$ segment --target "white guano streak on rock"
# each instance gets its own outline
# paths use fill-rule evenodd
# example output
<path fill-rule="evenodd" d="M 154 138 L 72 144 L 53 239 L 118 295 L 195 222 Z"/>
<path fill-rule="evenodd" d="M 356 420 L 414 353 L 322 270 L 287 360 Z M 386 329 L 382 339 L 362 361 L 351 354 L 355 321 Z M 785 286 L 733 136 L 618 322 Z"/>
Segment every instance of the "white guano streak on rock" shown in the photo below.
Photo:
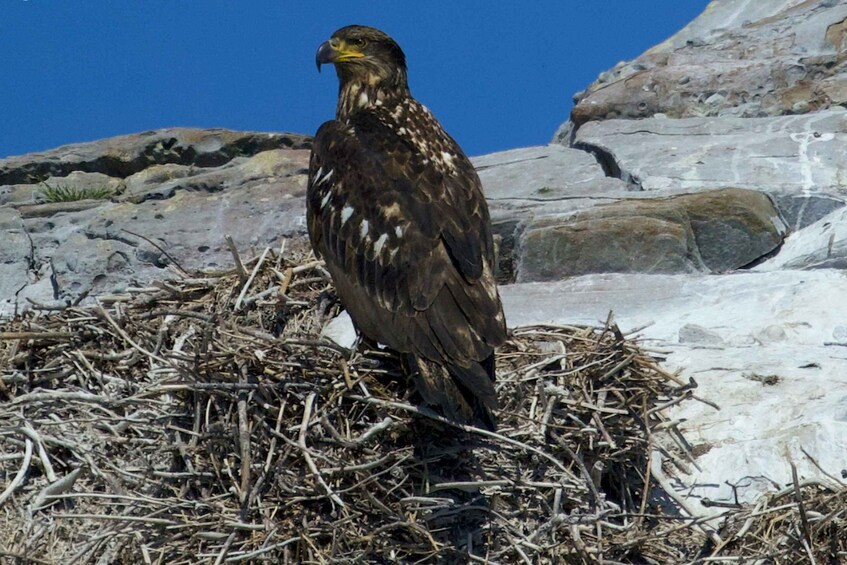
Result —
<path fill-rule="evenodd" d="M 739 6 L 737 11 L 728 18 L 728 22 L 736 23 L 739 18 L 740 14 L 745 13 L 747 10 L 749 3 L 750 5 L 750 0 L 746 0 Z"/>
<path fill-rule="evenodd" d="M 809 201 L 809 197 L 814 190 L 815 186 L 813 166 L 820 166 L 820 158 L 817 156 L 810 157 L 809 152 L 810 145 L 821 142 L 827 142 L 832 140 L 836 137 L 833 133 L 829 132 L 820 133 L 815 131 L 810 127 L 809 131 L 794 133 L 790 133 L 791 140 L 798 144 L 798 161 L 800 172 L 802 176 L 802 194 L 806 197 L 798 213 L 794 228 L 798 230 L 801 225 Z"/>

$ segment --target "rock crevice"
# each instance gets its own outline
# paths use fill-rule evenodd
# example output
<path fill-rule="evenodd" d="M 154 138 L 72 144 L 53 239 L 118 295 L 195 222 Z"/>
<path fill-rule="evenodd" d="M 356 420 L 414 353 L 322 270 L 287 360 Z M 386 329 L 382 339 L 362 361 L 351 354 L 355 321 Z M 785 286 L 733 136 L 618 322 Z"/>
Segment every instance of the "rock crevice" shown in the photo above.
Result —
<path fill-rule="evenodd" d="M 569 146 L 574 149 L 587 152 L 594 157 L 603 172 L 607 177 L 614 178 L 621 180 L 627 184 L 629 190 L 638 191 L 642 190 L 639 179 L 628 172 L 622 169 L 614 154 L 601 146 L 584 141 L 575 141 Z"/>

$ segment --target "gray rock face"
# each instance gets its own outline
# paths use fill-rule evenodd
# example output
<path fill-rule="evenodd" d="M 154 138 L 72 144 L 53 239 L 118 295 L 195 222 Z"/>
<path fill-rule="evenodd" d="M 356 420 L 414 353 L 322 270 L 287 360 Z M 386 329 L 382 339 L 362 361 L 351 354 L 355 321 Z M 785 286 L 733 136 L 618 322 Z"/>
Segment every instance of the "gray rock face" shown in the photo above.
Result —
<path fill-rule="evenodd" d="M 524 253 L 523 236 L 530 222 L 541 217 L 566 217 L 575 212 L 605 202 L 615 201 L 627 195 L 627 185 L 618 179 L 607 177 L 597 162 L 589 153 L 556 145 L 549 145 L 504 151 L 472 159 L 482 182 L 489 205 L 495 234 L 501 238 L 498 279 L 503 283 L 515 281 L 517 265 Z"/>
<path fill-rule="evenodd" d="M 608 159 L 621 177 L 635 185 L 635 190 L 698 190 L 733 186 L 782 193 L 803 190 L 821 192 L 844 190 L 847 183 L 843 170 L 847 154 L 843 144 L 847 133 L 847 112 L 840 108 L 807 115 L 776 118 L 710 118 L 615 120 L 585 124 L 576 134 L 575 143 L 582 148 L 597 151 L 600 159 Z"/>
<path fill-rule="evenodd" d="M 483 183 L 491 210 L 530 210 L 538 211 L 549 210 L 551 205 L 560 206 L 572 200 L 622 194 L 628 187 L 617 179 L 608 177 L 598 165 L 596 159 L 586 152 L 555 145 L 522 148 L 475 157 L 472 161 Z"/>
<path fill-rule="evenodd" d="M 754 222 L 776 228 L 751 232 L 788 235 L 749 270 L 704 276 L 702 268 L 689 275 L 588 274 L 556 282 L 506 286 L 502 291 L 509 323 L 588 322 L 604 319 L 610 309 L 625 328 L 645 326 L 644 337 L 667 352 L 666 365 L 699 382 L 698 395 L 720 406 L 720 413 L 692 403 L 677 410 L 691 442 L 708 448 L 697 459 L 698 467 L 682 474 L 680 494 L 703 515 L 716 511 L 699 505 L 699 499 L 751 501 L 774 485 L 791 481 L 789 459 L 806 478 L 843 473 L 847 433 L 845 414 L 847 362 L 841 350 L 845 342 L 847 241 L 845 128 L 847 121 L 847 3 L 835 0 L 713 0 L 701 16 L 673 37 L 630 62 L 619 64 L 578 95 L 570 119 L 554 134 L 556 142 L 593 153 L 608 175 L 625 182 L 632 195 L 649 201 L 676 194 L 705 195 L 736 189 L 767 196 L 773 207 L 761 206 Z M 705 229 L 700 260 L 723 258 L 725 268 L 737 268 L 742 256 L 725 256 L 726 243 L 746 253 L 767 247 L 767 236 L 754 245 L 749 232 L 718 221 Z M 663 237 L 677 237 L 676 251 L 692 247 L 668 225 Z M 744 225 L 739 216 L 729 224 Z"/>
<path fill-rule="evenodd" d="M 847 111 L 833 109 L 812 114 L 777 118 L 711 118 L 615 120 L 585 124 L 577 133 L 575 141 L 578 146 L 592 151 L 613 164 L 621 178 L 627 180 L 634 190 L 663 194 L 735 187 L 767 192 L 773 196 L 781 213 L 793 230 L 801 229 L 843 205 L 847 196 L 847 177 L 844 172 L 847 164 Z"/>
<path fill-rule="evenodd" d="M 795 233 L 788 237 L 778 255 L 756 267 L 757 271 L 770 271 L 784 269 L 826 269 L 831 268 L 843 270 L 847 270 L 847 209 L 842 208 L 822 218 L 806 228 Z"/>
<path fill-rule="evenodd" d="M 7 208 L 0 208 L 0 259 L 0 299 L 12 299 L 28 284 L 28 275 L 33 256 L 33 250 L 32 243 L 25 229 L 19 213 L 15 210 Z"/>
<path fill-rule="evenodd" d="M 0 160 L 3 178 L 18 184 L 0 186 L 7 206 L 0 206 L 0 223 L 4 239 L 0 254 L 0 316 L 13 313 L 28 305 L 26 299 L 48 304 L 72 302 L 89 293 L 117 292 L 175 276 L 180 268 L 188 270 L 230 268 L 233 260 L 223 235 L 231 234 L 237 247 L 246 255 L 260 252 L 266 246 L 279 246 L 281 238 L 293 237 L 303 245 L 308 138 L 299 135 L 245 133 L 220 130 L 179 130 L 152 132 L 86 144 L 68 146 L 46 153 Z M 108 187 L 114 191 L 111 199 L 45 203 L 34 202 L 44 192 L 44 183 L 23 184 L 17 181 L 45 171 L 57 175 L 46 178 L 47 186 L 77 189 Z"/>
<path fill-rule="evenodd" d="M 604 73 L 579 96 L 570 119 L 577 127 L 593 120 L 646 118 L 661 113 L 673 118 L 711 116 L 731 116 L 750 117 L 801 114 L 847 103 L 847 77 L 844 54 L 847 8 L 843 2 L 802 2 L 795 0 L 769 0 L 763 3 L 744 0 L 714 0 L 702 15 L 674 36 L 630 62 L 623 63 Z M 568 133 L 569 128 L 561 128 L 559 140 Z"/>
<path fill-rule="evenodd" d="M 116 137 L 92 142 L 67 145 L 45 152 L 0 159 L 0 185 L 29 184 L 47 177 L 66 177 L 76 171 L 91 173 L 100 173 L 115 178 L 126 178 L 151 166 L 171 163 L 205 168 L 221 166 L 236 157 L 252 155 L 271 149 L 309 149 L 310 138 L 299 134 L 242 132 L 218 129 L 170 128 Z"/>
<path fill-rule="evenodd" d="M 726 187 L 714 192 L 708 183 L 684 187 L 658 187 L 652 191 L 633 191 L 632 174 L 628 172 L 630 183 L 607 175 L 600 163 L 587 151 L 549 145 L 501 152 L 474 159 L 489 201 L 495 232 L 501 236 L 500 282 L 548 280 L 590 273 L 611 272 L 683 273 L 698 272 L 722 272 L 747 266 L 773 251 L 781 242 L 786 230 L 781 213 L 768 196 L 759 192 Z M 631 161 L 615 154 L 617 138 L 604 132 L 595 137 L 585 137 L 584 145 L 602 146 L 616 166 L 627 167 Z M 639 154 L 631 160 L 637 167 L 645 155 Z M 635 150 L 621 140 L 622 151 Z M 620 121 L 620 127 L 630 127 L 632 122 Z M 786 197 L 785 202 L 794 204 L 795 199 Z M 606 122 L 590 126 L 609 127 Z M 670 195 L 674 198 L 654 200 Z M 692 192 L 688 197 L 678 193 Z"/>
<path fill-rule="evenodd" d="M 686 131 L 686 125 L 672 120 L 657 120 L 633 130 L 634 122 L 618 121 L 588 124 L 577 135 L 582 148 L 590 147 L 614 165 L 604 167 L 590 152 L 553 145 L 502 152 L 474 159 L 490 202 L 495 231 L 500 237 L 499 273 L 501 282 L 544 280 L 600 272 L 690 273 L 721 272 L 744 267 L 774 251 L 785 233 L 779 216 L 790 218 L 797 228 L 844 203 L 835 183 L 812 195 L 806 173 L 787 174 L 796 163 L 795 155 L 805 155 L 809 164 L 826 163 L 832 168 L 807 166 L 813 178 L 837 178 L 839 149 L 832 143 L 834 155 L 821 154 L 818 148 L 839 134 L 822 127 L 819 138 L 810 133 L 806 149 L 769 157 L 771 166 L 784 174 L 772 173 L 776 209 L 765 195 L 726 186 L 756 187 L 762 171 L 745 163 L 756 161 L 744 153 L 728 164 L 724 160 L 732 144 L 741 145 L 749 120 L 728 127 L 726 140 L 715 134 L 722 126 L 710 123 L 687 124 L 687 131 L 715 133 L 706 153 L 711 169 L 691 160 L 688 149 L 670 131 Z M 100 171 L 71 170 L 66 176 L 46 178 L 49 187 L 104 188 L 113 191 L 112 199 L 38 204 L 45 185 L 20 183 L 0 186 L 6 206 L 21 218 L 20 232 L 9 232 L 10 251 L 3 295 L 7 314 L 28 297 L 40 302 L 71 301 L 88 292 L 117 291 L 175 274 L 174 269 L 219 268 L 230 265 L 231 257 L 222 237 L 228 232 L 247 254 L 292 235 L 304 246 L 303 198 L 308 155 L 306 149 L 266 149 L 263 143 L 306 144 L 305 138 L 295 136 L 195 130 L 169 130 L 67 147 L 67 156 L 60 150 L 0 161 L 7 178 L 20 180 L 25 171 L 48 170 L 52 167 L 100 167 Z M 783 123 L 781 136 L 799 140 L 805 126 L 800 121 Z M 203 155 L 201 162 L 237 155 L 215 167 L 183 162 L 187 155 Z M 115 170 L 104 165 L 118 158 L 97 156 L 97 150 L 127 156 Z M 822 116 L 818 125 L 840 126 L 837 114 Z M 148 165 L 126 176 L 128 163 Z M 165 139 L 171 152 L 150 150 Z M 260 149 L 255 155 L 241 155 L 246 146 Z M 668 146 L 676 138 L 681 146 Z"/>

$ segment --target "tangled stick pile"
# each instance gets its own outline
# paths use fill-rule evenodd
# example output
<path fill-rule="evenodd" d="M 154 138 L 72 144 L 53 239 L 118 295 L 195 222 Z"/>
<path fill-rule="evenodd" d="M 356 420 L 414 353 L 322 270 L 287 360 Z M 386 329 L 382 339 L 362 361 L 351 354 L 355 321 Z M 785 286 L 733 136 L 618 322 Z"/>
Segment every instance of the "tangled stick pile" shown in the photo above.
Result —
<path fill-rule="evenodd" d="M 421 405 L 392 357 L 384 352 L 353 353 L 320 338 L 319 329 L 328 316 L 324 292 L 331 287 L 318 262 L 266 252 L 233 272 L 179 280 L 100 299 L 97 306 L 31 313 L 0 328 L 0 563 L 208 563 L 489 562 L 494 563 L 685 562 L 707 557 L 770 555 L 773 562 L 793 562 L 814 555 L 820 563 L 845 559 L 847 490 L 833 477 L 833 485 L 800 484 L 751 508 L 729 508 L 722 532 L 687 511 L 683 500 L 670 499 L 669 475 L 694 463 L 665 409 L 692 396 L 692 387 L 661 369 L 654 356 L 623 336 L 615 326 L 514 328 L 510 341 L 498 353 L 499 432 L 454 425 Z"/>

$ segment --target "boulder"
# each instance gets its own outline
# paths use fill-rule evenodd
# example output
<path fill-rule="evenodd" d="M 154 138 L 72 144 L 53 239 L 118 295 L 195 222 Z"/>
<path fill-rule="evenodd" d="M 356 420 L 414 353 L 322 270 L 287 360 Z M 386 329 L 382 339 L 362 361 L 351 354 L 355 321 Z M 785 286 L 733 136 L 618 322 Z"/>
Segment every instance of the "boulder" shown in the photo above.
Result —
<path fill-rule="evenodd" d="M 516 278 L 520 282 L 555 280 L 569 276 L 607 272 L 630 273 L 662 273 L 725 272 L 747 266 L 772 252 L 781 244 L 786 228 L 771 200 L 765 194 L 741 189 L 725 189 L 657 199 L 630 199 L 602 205 L 576 214 L 562 221 L 547 217 L 530 224 L 521 242 L 522 254 Z"/>
<path fill-rule="evenodd" d="M 523 253 L 517 271 L 517 282 L 558 280 L 566 277 L 590 273 L 611 272 L 635 272 L 658 273 L 693 272 L 702 269 L 690 231 L 679 222 L 643 215 L 575 219 L 564 224 L 528 229 L 522 241 Z"/>
<path fill-rule="evenodd" d="M 566 217 L 578 210 L 589 208 L 599 203 L 617 200 L 626 196 L 627 184 L 606 175 L 594 157 L 587 152 L 552 144 L 550 145 L 515 149 L 478 157 L 471 159 L 480 177 L 489 205 L 494 231 L 499 240 L 498 279 L 502 284 L 515 281 L 517 264 L 521 256 L 520 243 L 527 225 L 537 217 Z"/>
<path fill-rule="evenodd" d="M 746 267 L 773 252 L 781 245 L 787 229 L 771 199 L 766 195 L 758 192 L 740 189 L 723 189 L 670 198 L 670 202 L 676 202 L 685 211 L 692 230 L 701 259 L 710 273 L 722 273 Z"/>

